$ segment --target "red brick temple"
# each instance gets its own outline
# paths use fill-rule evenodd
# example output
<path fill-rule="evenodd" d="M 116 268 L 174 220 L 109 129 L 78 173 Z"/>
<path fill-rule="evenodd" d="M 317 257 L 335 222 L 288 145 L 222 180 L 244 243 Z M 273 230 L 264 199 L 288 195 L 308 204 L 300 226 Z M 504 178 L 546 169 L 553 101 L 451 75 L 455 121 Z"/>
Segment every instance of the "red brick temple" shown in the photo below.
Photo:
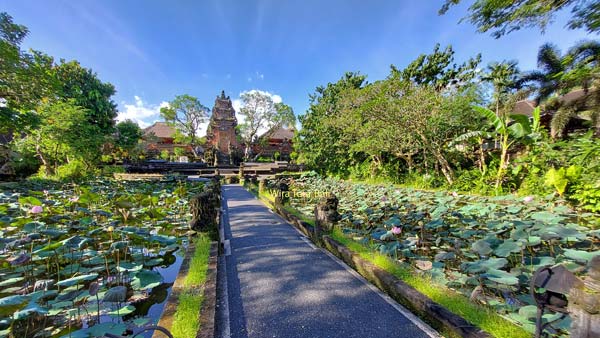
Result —
<path fill-rule="evenodd" d="M 223 90 L 221 95 L 216 98 L 206 135 L 207 142 L 206 147 L 206 151 L 214 151 L 212 158 L 216 157 L 216 164 L 222 165 L 225 164 L 233 164 L 234 158 L 239 152 L 241 146 L 237 138 L 237 121 L 230 97 L 225 95 Z"/>

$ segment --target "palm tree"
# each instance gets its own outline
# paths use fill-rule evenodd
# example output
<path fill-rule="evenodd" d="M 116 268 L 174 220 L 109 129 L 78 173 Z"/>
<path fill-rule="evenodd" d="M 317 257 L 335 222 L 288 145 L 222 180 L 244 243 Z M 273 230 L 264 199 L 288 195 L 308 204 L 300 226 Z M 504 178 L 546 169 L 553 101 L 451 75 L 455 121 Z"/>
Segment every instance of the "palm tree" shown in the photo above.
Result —
<path fill-rule="evenodd" d="M 598 87 L 600 78 L 600 43 L 596 41 L 583 41 L 572 47 L 564 56 L 555 45 L 545 44 L 541 46 L 538 55 L 538 66 L 540 70 L 528 72 L 517 82 L 521 85 L 532 82 L 537 83 L 536 105 L 546 100 L 544 107 L 544 111 L 555 111 L 551 124 L 551 137 L 556 138 L 561 136 L 568 123 L 584 111 L 588 112 L 591 120 L 596 129 L 596 134 L 600 136 L 600 92 L 592 87 Z M 580 86 L 585 91 L 580 97 L 567 101 L 558 97 L 549 100 L 553 95 L 564 94 Z"/>
<path fill-rule="evenodd" d="M 540 47 L 538 54 L 537 61 L 539 70 L 536 70 L 525 73 L 518 81 L 518 85 L 523 86 L 532 82 L 537 84 L 535 91 L 537 92 L 535 97 L 536 105 L 545 100 L 554 94 L 561 91 L 563 89 L 564 85 L 561 78 L 566 69 L 560 50 L 554 44 L 546 43 Z"/>
<path fill-rule="evenodd" d="M 518 62 L 513 60 L 508 61 L 496 62 L 488 64 L 488 73 L 483 76 L 481 80 L 487 81 L 492 83 L 494 87 L 494 99 L 496 107 L 496 115 L 498 115 L 500 110 L 500 103 L 502 98 L 513 89 L 517 88 L 518 77 L 520 72 L 517 66 Z"/>

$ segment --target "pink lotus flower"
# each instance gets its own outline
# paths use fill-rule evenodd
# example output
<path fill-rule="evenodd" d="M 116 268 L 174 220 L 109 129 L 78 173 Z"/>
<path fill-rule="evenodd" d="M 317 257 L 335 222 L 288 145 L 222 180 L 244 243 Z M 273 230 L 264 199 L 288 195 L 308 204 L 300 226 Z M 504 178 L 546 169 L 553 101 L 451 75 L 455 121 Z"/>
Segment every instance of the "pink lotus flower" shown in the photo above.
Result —
<path fill-rule="evenodd" d="M 391 230 L 391 231 L 394 235 L 398 235 L 401 234 L 402 230 L 402 228 L 400 227 L 393 226 Z"/>
<path fill-rule="evenodd" d="M 69 201 L 72 202 L 78 202 L 79 198 L 79 196 L 77 196 L 69 198 Z"/>
<path fill-rule="evenodd" d="M 34 206 L 30 209 L 30 213 L 36 214 L 44 212 L 43 211 L 43 210 L 42 206 Z"/>
<path fill-rule="evenodd" d="M 49 191 L 47 190 L 43 190 L 44 195 L 48 195 L 49 193 Z"/>
<path fill-rule="evenodd" d="M 523 202 L 528 203 L 533 201 L 534 199 L 534 197 L 532 196 L 526 196 L 525 198 L 524 196 Z"/>
<path fill-rule="evenodd" d="M 452 196 L 454 197 L 458 197 L 458 193 L 454 191 L 453 193 L 452 191 Z"/>

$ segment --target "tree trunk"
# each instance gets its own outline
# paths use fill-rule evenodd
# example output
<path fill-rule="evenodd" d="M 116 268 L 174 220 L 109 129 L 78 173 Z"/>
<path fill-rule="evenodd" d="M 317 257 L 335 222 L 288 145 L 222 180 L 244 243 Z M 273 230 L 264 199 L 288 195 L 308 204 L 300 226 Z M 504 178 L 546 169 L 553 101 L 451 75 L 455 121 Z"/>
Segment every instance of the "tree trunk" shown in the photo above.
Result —
<path fill-rule="evenodd" d="M 423 142 L 424 145 L 434 157 L 448 183 L 452 185 L 454 178 L 454 174 L 452 169 L 447 161 L 440 151 L 434 146 L 432 146 L 423 133 L 417 130 L 417 133 Z"/>
<path fill-rule="evenodd" d="M 495 188 L 498 189 L 504 176 L 504 171 L 506 170 L 507 166 L 507 159 L 509 143 L 508 142 L 508 134 L 504 134 L 502 138 L 500 164 L 497 175 Z"/>

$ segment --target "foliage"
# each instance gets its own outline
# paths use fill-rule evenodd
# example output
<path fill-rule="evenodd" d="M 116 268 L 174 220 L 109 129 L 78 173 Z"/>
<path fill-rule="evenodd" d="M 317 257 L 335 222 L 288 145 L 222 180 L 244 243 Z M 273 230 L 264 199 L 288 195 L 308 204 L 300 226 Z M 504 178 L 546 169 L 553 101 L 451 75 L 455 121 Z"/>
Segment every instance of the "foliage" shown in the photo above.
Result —
<path fill-rule="evenodd" d="M 13 23 L 12 17 L 4 12 L 0 12 L 0 133 L 6 133 L 11 128 L 19 129 L 36 124 L 39 120 L 32 111 L 44 98 L 52 97 L 57 88 L 56 78 L 52 70 L 53 59 L 41 52 L 33 50 L 29 52 L 21 51 L 20 44 L 30 31 L 24 26 Z"/>
<path fill-rule="evenodd" d="M 59 102 L 49 103 L 40 106 L 38 113 L 43 123 L 36 128 L 31 128 L 24 131 L 25 137 L 16 141 L 17 149 L 24 151 L 33 150 L 43 165 L 45 170 L 44 174 L 50 176 L 56 174 L 57 166 L 79 159 L 86 167 L 90 167 L 99 157 L 99 149 L 104 141 L 104 137 L 96 125 L 90 124 L 83 109 L 75 105 L 73 101 Z"/>
<path fill-rule="evenodd" d="M 246 149 L 245 158 L 249 159 L 251 149 L 253 144 L 259 142 L 258 137 L 259 130 L 272 130 L 284 126 L 293 126 L 295 120 L 295 116 L 291 107 L 282 103 L 275 103 L 271 95 L 267 93 L 256 90 L 243 92 L 240 97 L 242 102 L 242 106 L 239 113 L 244 119 L 243 123 L 239 126 L 240 133 Z"/>
<path fill-rule="evenodd" d="M 409 64 L 405 69 L 401 70 L 392 65 L 391 68 L 391 76 L 400 78 L 418 85 L 422 85 L 431 86 L 437 90 L 447 89 L 450 86 L 459 86 L 467 84 L 476 77 L 477 67 L 480 62 L 481 55 L 479 54 L 460 65 L 454 64 L 454 51 L 450 45 L 446 47 L 443 51 L 440 51 L 440 45 L 436 44 L 431 54 L 422 54 Z"/>
<path fill-rule="evenodd" d="M 115 89 L 112 84 L 102 82 L 92 70 L 83 67 L 76 61 L 66 62 L 62 59 L 60 64 L 56 65 L 54 70 L 59 82 L 59 91 L 58 95 L 64 100 L 68 100 L 74 104 L 85 109 L 85 113 L 88 123 L 96 127 L 100 135 L 108 135 L 113 133 L 114 129 L 114 120 L 117 115 L 117 105 L 112 101 L 111 96 L 115 94 Z"/>
<path fill-rule="evenodd" d="M 168 103 L 169 105 L 160 109 L 160 113 L 164 120 L 176 129 L 177 132 L 175 136 L 177 142 L 191 144 L 194 152 L 198 141 L 198 133 L 202 125 L 207 121 L 209 109 L 205 106 L 195 97 L 186 94 L 176 96 L 174 100 Z"/>
<path fill-rule="evenodd" d="M 325 86 L 316 87 L 315 93 L 310 95 L 310 105 L 306 114 L 299 117 L 302 127 L 295 135 L 293 141 L 294 147 L 298 154 L 298 162 L 303 163 L 322 173 L 330 173 L 336 175 L 346 173 L 346 169 L 352 164 L 353 160 L 348 154 L 347 147 L 341 142 L 340 133 L 330 121 L 334 119 L 338 113 L 340 97 L 345 91 L 361 88 L 365 84 L 366 76 L 356 73 L 347 72 L 335 83 L 329 83 Z"/>
<path fill-rule="evenodd" d="M 567 25 L 570 29 L 583 28 L 592 33 L 597 33 L 600 29 L 600 19 L 597 14 L 600 9 L 600 3 L 596 0 L 568 0 L 556 1 L 534 0 L 501 1 L 489 0 L 474 0 L 469 9 L 469 14 L 460 21 L 467 20 L 476 26 L 479 32 L 485 32 L 492 31 L 492 35 L 497 38 L 514 31 L 529 27 L 537 27 L 543 32 L 552 20 L 557 12 L 563 9 L 571 7 L 571 17 Z M 461 0 L 447 0 L 439 12 L 444 15 L 451 6 L 458 4 Z"/>
<path fill-rule="evenodd" d="M 125 151 L 131 151 L 137 145 L 143 134 L 142 130 L 137 123 L 131 120 L 120 121 L 116 126 L 117 136 L 115 143 L 120 148 Z"/>
<path fill-rule="evenodd" d="M 433 268 L 426 270 L 430 278 L 469 297 L 478 286 L 484 291 L 478 300 L 522 323 L 525 329 L 531 330 L 534 322 L 518 313 L 519 308 L 532 304 L 529 294 L 529 280 L 536 269 L 542 265 L 562 263 L 571 271 L 582 272 L 591 256 L 600 254 L 600 249 L 597 245 L 598 230 L 592 230 L 598 220 L 597 216 L 576 212 L 562 202 L 532 197 L 500 196 L 488 198 L 448 193 L 444 191 L 432 192 L 398 188 L 390 185 L 373 185 L 357 184 L 331 179 L 305 177 L 293 180 L 291 191 L 301 191 L 310 197 L 312 191 L 326 191 L 334 194 L 340 199 L 339 209 L 342 214 L 341 229 L 346 235 L 380 253 L 413 265 L 418 261 L 430 261 Z M 312 214 L 316 200 L 308 197 L 291 199 L 292 205 L 307 214 Z M 401 236 L 387 236 L 393 227 L 402 227 Z M 568 322 L 562 322 L 562 329 L 568 329 Z"/>
<path fill-rule="evenodd" d="M 170 283 L 163 283 L 171 270 L 177 271 L 181 260 L 175 256 L 178 249 L 187 242 L 188 199 L 201 191 L 202 185 L 179 182 L 124 182 L 96 180 L 83 185 L 63 184 L 30 180 L 16 185 L 4 185 L 0 190 L 0 230 L 2 237 L 0 244 L 4 254 L 0 257 L 0 276 L 2 280 L 2 297 L 0 307 L 9 335 L 19 337 L 39 335 L 48 330 L 57 332 L 69 326 L 72 337 L 99 336 L 108 333 L 119 335 L 128 327 L 135 329 L 148 323 L 148 310 L 152 305 L 164 302 Z M 126 225 L 121 215 L 124 211 L 129 213 Z M 201 272 L 194 271 L 189 274 L 201 276 Z"/>

